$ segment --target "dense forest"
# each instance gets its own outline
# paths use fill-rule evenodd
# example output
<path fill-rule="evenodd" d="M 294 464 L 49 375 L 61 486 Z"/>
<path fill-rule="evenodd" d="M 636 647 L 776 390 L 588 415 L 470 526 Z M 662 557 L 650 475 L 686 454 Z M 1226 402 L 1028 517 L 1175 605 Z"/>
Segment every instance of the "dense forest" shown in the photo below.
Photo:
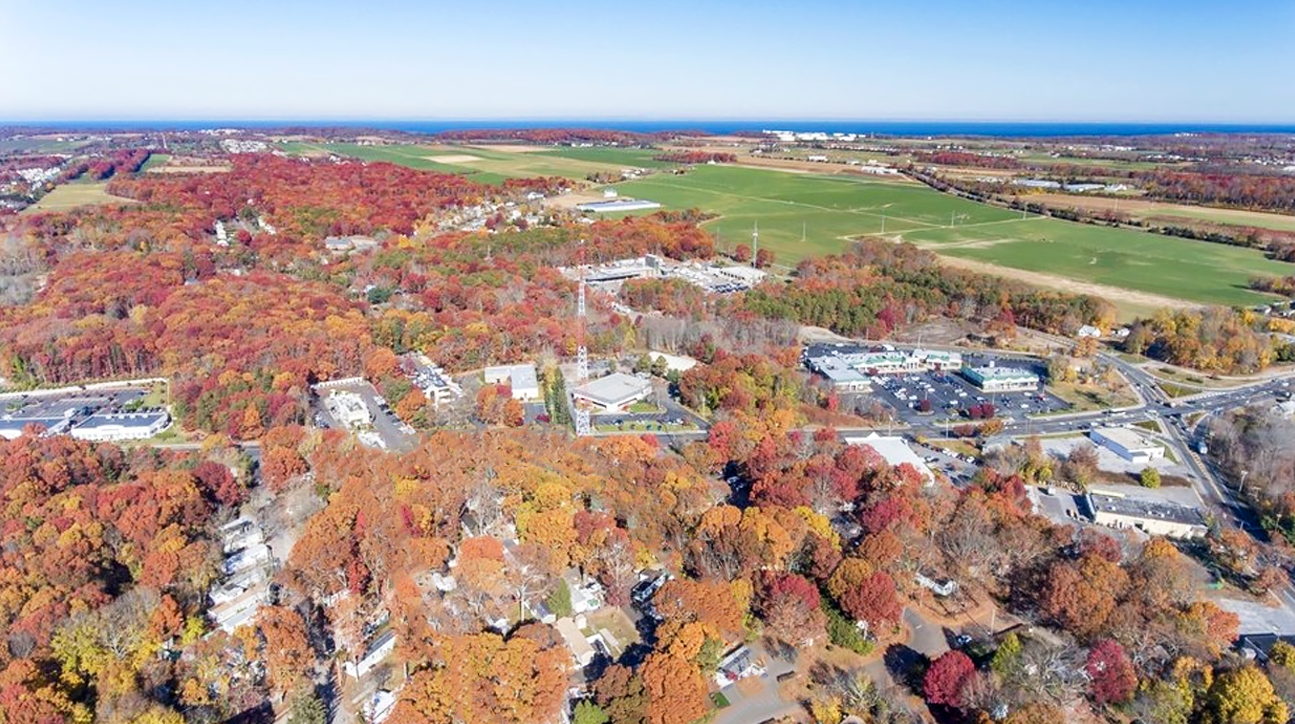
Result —
<path fill-rule="evenodd" d="M 828 328 L 840 334 L 882 339 L 893 331 L 938 316 L 983 320 L 1006 333 L 1017 324 L 1049 332 L 1071 334 L 1084 324 L 1109 325 L 1115 311 L 1104 299 L 1054 292 L 995 278 L 992 284 L 982 275 L 939 266 L 936 255 L 911 245 L 866 238 L 845 254 L 802 261 L 797 270 L 797 284 L 782 286 L 764 285 L 746 294 L 745 307 L 759 314 Z"/>

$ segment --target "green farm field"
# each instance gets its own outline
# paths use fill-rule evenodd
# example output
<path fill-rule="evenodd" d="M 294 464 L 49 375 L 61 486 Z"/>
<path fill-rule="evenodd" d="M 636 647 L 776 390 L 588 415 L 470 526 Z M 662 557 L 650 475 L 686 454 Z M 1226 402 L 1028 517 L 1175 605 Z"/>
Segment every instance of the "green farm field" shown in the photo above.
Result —
<path fill-rule="evenodd" d="M 705 226 L 718 236 L 719 248 L 730 249 L 740 243 L 749 243 L 754 226 L 759 223 L 760 244 L 776 253 L 778 263 L 791 265 L 806 257 L 839 252 L 847 248 L 855 236 L 870 234 L 891 234 L 957 223 L 978 223 L 1014 218 L 1011 212 L 939 194 L 919 184 L 903 180 L 870 180 L 718 165 L 697 167 L 685 175 L 656 175 L 615 185 L 621 195 L 652 200 L 674 209 L 696 208 L 722 215 Z"/>
<path fill-rule="evenodd" d="M 1256 251 L 1135 231 L 1072 223 L 1054 219 L 1034 217 L 1024 219 L 1018 218 L 997 223 L 917 230 L 903 234 L 903 239 L 943 254 L 987 263 L 1201 303 L 1239 305 L 1259 303 L 1270 297 L 1248 290 L 1248 281 L 1255 276 L 1274 276 L 1295 271 L 1290 265 L 1268 259 Z"/>
<path fill-rule="evenodd" d="M 322 152 L 372 161 L 386 161 L 417 169 L 459 174 L 481 183 L 498 184 L 509 178 L 548 176 L 582 179 L 595 172 L 617 174 L 626 167 L 658 168 L 665 164 L 652 160 L 655 151 L 636 149 L 586 148 L 567 148 L 548 150 L 504 150 L 498 146 L 450 145 L 424 145 L 374 146 L 335 143 L 325 144 L 292 143 L 281 146 L 288 153 Z"/>
<path fill-rule="evenodd" d="M 775 251 L 779 263 L 790 264 L 809 256 L 844 250 L 855 236 L 884 233 L 885 237 L 912 242 L 943 255 L 1090 284 L 1204 304 L 1255 304 L 1270 298 L 1247 289 L 1250 277 L 1287 275 L 1295 271 L 1291 265 L 1266 259 L 1257 251 L 1126 230 L 1078 224 L 1042 217 L 1023 218 L 1018 213 L 948 196 L 912 182 L 831 177 L 728 166 L 704 166 L 684 176 L 659 175 L 616 185 L 622 195 L 654 200 L 672 209 L 696 208 L 722 214 L 706 226 L 719 237 L 720 249 L 749 242 L 753 225 L 759 223 L 761 245 Z"/>

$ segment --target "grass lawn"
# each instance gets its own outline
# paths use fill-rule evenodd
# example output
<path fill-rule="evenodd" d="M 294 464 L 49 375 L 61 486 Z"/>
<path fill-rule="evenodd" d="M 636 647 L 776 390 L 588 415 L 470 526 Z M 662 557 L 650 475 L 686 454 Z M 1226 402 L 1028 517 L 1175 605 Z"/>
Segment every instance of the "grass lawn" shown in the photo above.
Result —
<path fill-rule="evenodd" d="M 64 211 L 83 206 L 116 203 L 136 203 L 134 200 L 110 195 L 106 192 L 107 182 L 76 181 L 57 186 L 43 197 L 35 204 L 25 209 L 22 213 L 35 213 L 47 211 Z"/>
<path fill-rule="evenodd" d="M 970 456 L 978 460 L 981 455 L 979 449 L 972 444 L 959 438 L 954 438 L 948 439 L 936 437 L 928 437 L 924 443 L 929 447 L 942 449 L 953 454 L 963 456 Z"/>
<path fill-rule="evenodd" d="M 150 155 L 147 160 L 140 169 L 142 173 L 158 167 L 164 166 L 171 160 L 172 156 L 167 154 L 159 154 L 155 153 Z"/>
<path fill-rule="evenodd" d="M 1099 410 L 1114 407 L 1132 406 L 1138 402 L 1136 397 L 1125 385 L 1113 391 L 1099 385 L 1072 383 L 1061 383 L 1048 385 L 1048 391 L 1072 406 L 1067 412 L 1082 412 Z"/>
<path fill-rule="evenodd" d="M 716 708 L 721 709 L 730 706 L 730 702 L 726 696 L 721 692 L 715 692 L 711 695 L 711 699 Z"/>

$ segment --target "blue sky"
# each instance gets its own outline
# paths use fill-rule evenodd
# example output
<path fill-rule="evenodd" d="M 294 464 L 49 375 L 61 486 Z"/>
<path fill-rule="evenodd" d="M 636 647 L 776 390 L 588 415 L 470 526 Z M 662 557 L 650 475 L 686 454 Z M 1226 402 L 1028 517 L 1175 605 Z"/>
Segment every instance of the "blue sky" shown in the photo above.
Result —
<path fill-rule="evenodd" d="M 303 0 L 0 0 L 0 120 L 156 119 L 818 119 L 1295 122 L 1295 1 L 1169 2 L 1157 0 L 894 2 L 667 0 L 663 2 L 565 1 L 452 2 Z"/>

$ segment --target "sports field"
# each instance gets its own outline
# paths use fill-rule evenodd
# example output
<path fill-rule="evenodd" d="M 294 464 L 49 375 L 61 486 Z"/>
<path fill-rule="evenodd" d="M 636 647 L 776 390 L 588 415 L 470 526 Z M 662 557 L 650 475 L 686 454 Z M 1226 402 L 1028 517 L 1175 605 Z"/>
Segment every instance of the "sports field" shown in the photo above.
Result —
<path fill-rule="evenodd" d="M 758 221 L 761 245 L 776 252 L 778 262 L 791 264 L 807 256 L 841 251 L 853 236 L 877 234 L 914 243 L 947 256 L 1085 283 L 1092 292 L 1123 289 L 1195 303 L 1254 304 L 1270 298 L 1246 289 L 1251 276 L 1292 274 L 1295 266 L 1266 259 L 1257 251 L 1138 232 L 1079 224 L 1033 216 L 1024 219 L 1018 213 L 948 196 L 912 182 L 820 176 L 729 166 L 701 166 L 684 176 L 659 175 L 616 185 L 622 195 L 654 200 L 674 209 L 696 208 L 722 214 L 706 226 L 718 236 L 721 249 L 750 241 L 753 225 Z"/>
<path fill-rule="evenodd" d="M 78 181 L 57 186 L 38 202 L 24 210 L 24 214 L 37 213 L 45 211 L 64 211 L 83 206 L 114 203 L 137 203 L 133 200 L 108 194 L 106 190 L 108 182 L 89 182 Z"/>

